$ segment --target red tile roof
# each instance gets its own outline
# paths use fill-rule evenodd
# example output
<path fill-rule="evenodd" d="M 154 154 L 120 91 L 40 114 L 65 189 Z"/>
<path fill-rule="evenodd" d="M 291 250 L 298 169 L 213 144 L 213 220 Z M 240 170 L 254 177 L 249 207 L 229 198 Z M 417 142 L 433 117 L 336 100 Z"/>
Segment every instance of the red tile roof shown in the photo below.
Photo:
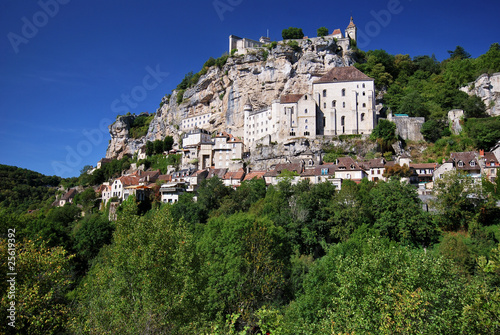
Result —
<path fill-rule="evenodd" d="M 336 29 L 329 35 L 331 36 L 338 35 L 338 34 L 342 35 L 342 33 L 340 29 Z"/>
<path fill-rule="evenodd" d="M 317 81 L 314 83 L 322 83 L 341 82 L 356 81 L 360 81 L 375 80 L 369 77 L 356 68 L 352 66 L 348 67 L 336 67 L 330 70 Z"/>
<path fill-rule="evenodd" d="M 247 174 L 246 175 L 244 179 L 245 181 L 247 180 L 251 180 L 255 178 L 258 179 L 262 179 L 264 176 L 266 172 L 267 171 L 252 171 Z"/>
<path fill-rule="evenodd" d="M 74 198 L 77 193 L 76 189 L 71 189 L 63 195 L 61 199 L 62 200 L 68 200 Z"/>
<path fill-rule="evenodd" d="M 285 103 L 297 103 L 304 94 L 287 94 L 289 95 L 284 95 L 280 97 L 280 103 L 284 104 Z"/>
<path fill-rule="evenodd" d="M 471 151 L 469 152 L 455 152 L 450 155 L 454 162 L 457 169 L 466 171 L 469 170 L 480 170 L 480 167 L 476 158 L 476 152 Z M 461 166 L 460 162 L 464 164 Z"/>
<path fill-rule="evenodd" d="M 240 180 L 240 181 L 244 178 L 245 174 L 244 170 L 242 169 L 237 170 L 239 171 L 230 171 L 225 174 L 223 178 L 223 179 L 227 180 L 231 179 L 232 180 Z"/>
<path fill-rule="evenodd" d="M 131 175 L 127 176 L 123 176 L 118 178 L 118 181 L 119 179 L 124 187 L 126 186 L 137 185 L 138 185 L 139 181 L 139 177 L 136 175 Z"/>

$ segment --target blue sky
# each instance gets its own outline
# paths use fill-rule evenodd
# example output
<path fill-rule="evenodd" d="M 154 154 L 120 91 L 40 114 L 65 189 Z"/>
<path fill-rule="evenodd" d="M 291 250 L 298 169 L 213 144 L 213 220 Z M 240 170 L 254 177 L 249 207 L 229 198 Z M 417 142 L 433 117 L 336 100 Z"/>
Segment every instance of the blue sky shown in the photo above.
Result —
<path fill-rule="evenodd" d="M 165 1 L 155 0 L 109 0 L 105 1 L 85 0 L 0 0 L 0 163 L 31 169 L 48 175 L 77 176 L 84 165 L 93 165 L 104 156 L 110 136 L 106 128 L 118 114 L 152 112 L 157 109 L 162 97 L 171 91 L 190 70 L 197 72 L 209 57 L 218 57 L 227 51 L 229 34 L 256 39 L 268 32 L 271 40 L 281 40 L 281 30 L 291 26 L 303 28 L 304 34 L 313 37 L 318 27 L 325 26 L 331 31 L 337 28 L 346 29 L 351 12 L 363 40 L 362 50 L 383 49 L 392 54 L 435 55 L 440 61 L 448 57 L 448 51 L 461 44 L 474 58 L 486 52 L 491 44 L 500 41 L 500 29 L 497 22 L 500 4 L 497 0 L 472 2 L 468 1 L 387 0 L 379 1 L 209 0 Z"/>

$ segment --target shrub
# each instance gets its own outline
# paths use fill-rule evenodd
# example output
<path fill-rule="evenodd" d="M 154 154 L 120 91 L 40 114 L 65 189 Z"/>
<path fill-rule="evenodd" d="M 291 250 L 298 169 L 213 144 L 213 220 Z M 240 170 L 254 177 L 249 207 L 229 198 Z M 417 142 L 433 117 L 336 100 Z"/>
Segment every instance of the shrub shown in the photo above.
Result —
<path fill-rule="evenodd" d="M 304 36 L 304 34 L 301 28 L 289 27 L 288 29 L 284 29 L 282 32 L 282 38 L 285 39 L 302 39 Z"/>

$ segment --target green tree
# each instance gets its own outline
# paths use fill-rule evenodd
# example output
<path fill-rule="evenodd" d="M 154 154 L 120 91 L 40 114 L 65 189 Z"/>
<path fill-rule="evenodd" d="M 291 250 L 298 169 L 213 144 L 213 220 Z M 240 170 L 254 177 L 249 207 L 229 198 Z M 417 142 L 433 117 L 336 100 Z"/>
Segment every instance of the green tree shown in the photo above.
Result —
<path fill-rule="evenodd" d="M 433 203 L 434 207 L 442 214 L 438 217 L 441 228 L 448 231 L 467 230 L 470 222 L 472 221 L 480 207 L 485 201 L 479 184 L 475 183 L 473 179 L 469 176 L 460 171 L 449 171 L 440 179 L 436 180 L 434 187 L 436 198 Z"/>
<path fill-rule="evenodd" d="M 252 313 L 264 305 L 282 301 L 285 288 L 285 271 L 288 253 L 286 249 L 285 235 L 283 229 L 276 226 L 267 218 L 260 218 L 244 213 L 240 213 L 227 217 L 222 216 L 210 219 L 206 226 L 198 247 L 200 255 L 203 255 L 203 272 L 207 280 L 206 293 L 208 300 L 207 307 L 210 315 L 214 316 L 218 313 L 225 315 L 240 313 L 245 323 L 252 323 Z"/>
<path fill-rule="evenodd" d="M 1 239 L 0 243 L 1 267 L 2 272 L 1 279 L 2 298 L 0 304 L 1 308 L 0 315 L 3 321 L 0 325 L 0 331 L 5 334 L 15 333 L 20 334 L 59 334 L 65 331 L 70 320 L 71 312 L 70 305 L 66 298 L 72 283 L 70 262 L 72 257 L 61 247 L 48 248 L 43 241 L 24 240 L 16 242 L 15 281 L 15 297 L 8 298 L 10 283 L 6 280 L 13 279 L 6 274 L 13 272 L 8 269 L 9 245 L 6 239 Z M 15 301 L 15 329 L 8 326 L 8 310 L 11 301 Z"/>
<path fill-rule="evenodd" d="M 321 27 L 317 29 L 317 36 L 320 37 L 327 36 L 329 33 L 328 28 L 324 27 Z"/>
<path fill-rule="evenodd" d="M 78 333 L 100 333 L 138 334 L 146 331 L 152 334 L 168 333 L 173 334 L 187 333 L 181 329 L 191 322 L 196 322 L 201 316 L 199 269 L 192 236 L 183 221 L 175 222 L 170 213 L 170 206 L 164 206 L 141 217 L 136 215 L 138 210 L 134 201 L 126 201 L 116 223 L 116 229 L 112 244 L 103 248 L 88 274 L 78 287 L 76 294 L 78 305 L 76 311 L 76 319 L 72 330 Z"/>
<path fill-rule="evenodd" d="M 466 52 L 464 48 L 460 46 L 458 46 L 454 49 L 456 50 L 451 51 L 449 50 L 448 52 L 450 56 L 450 59 L 467 59 L 471 57 L 471 55 L 467 52 Z"/>
<path fill-rule="evenodd" d="M 102 247 L 107 244 L 110 244 L 114 228 L 114 227 L 105 216 L 98 214 L 94 214 L 85 217 L 79 224 L 78 228 L 74 234 L 75 245 L 75 249 L 78 255 L 87 263 L 95 257 L 96 257 Z"/>
<path fill-rule="evenodd" d="M 462 108 L 464 110 L 466 119 L 467 118 L 478 118 L 485 117 L 487 116 L 486 111 L 486 107 L 481 97 L 475 95 L 467 98 L 464 102 Z"/>
<path fill-rule="evenodd" d="M 434 143 L 435 142 L 439 139 L 445 134 L 446 134 L 445 130 L 447 126 L 446 125 L 443 121 L 439 120 L 429 120 L 425 122 L 424 122 L 421 129 L 421 132 L 423 136 L 426 141 Z"/>
<path fill-rule="evenodd" d="M 302 28 L 290 27 L 288 29 L 284 29 L 282 32 L 282 37 L 284 40 L 287 39 L 302 39 L 304 36 L 304 32 L 303 34 Z"/>
<path fill-rule="evenodd" d="M 452 262 L 442 257 L 435 257 L 425 251 L 396 245 L 380 238 L 364 237 L 335 245 L 330 247 L 326 256 L 315 262 L 304 280 L 304 292 L 286 309 L 284 321 L 285 334 L 374 333 L 372 332 L 404 334 L 434 333 L 461 334 L 461 325 L 458 321 L 467 302 L 462 298 L 469 294 L 466 279 L 458 273 Z"/>
<path fill-rule="evenodd" d="M 329 204 L 327 209 L 330 214 L 328 220 L 331 226 L 330 233 L 334 241 L 344 241 L 348 240 L 353 232 L 364 224 L 372 224 L 372 219 L 371 214 L 367 209 L 370 200 L 363 196 L 360 192 L 358 185 L 354 181 L 346 180 L 342 184 L 341 190 L 336 194 L 334 198 Z"/>
<path fill-rule="evenodd" d="M 370 140 L 376 140 L 379 144 L 383 152 L 391 150 L 391 145 L 395 142 L 396 138 L 396 133 L 395 135 L 396 128 L 396 124 L 390 121 L 384 119 L 380 119 L 376 127 L 375 127 L 370 135 Z"/>
<path fill-rule="evenodd" d="M 435 243 L 439 237 L 439 233 L 433 221 L 428 213 L 423 211 L 421 202 L 414 187 L 397 179 L 393 178 L 390 181 L 377 183 L 375 187 L 370 191 L 372 202 L 371 212 L 374 218 L 374 228 L 378 229 L 382 235 L 400 243 L 416 246 L 428 246 Z"/>
<path fill-rule="evenodd" d="M 500 115 L 495 117 L 477 119 L 471 118 L 466 120 L 464 127 L 468 135 L 474 142 L 474 144 L 477 148 L 489 150 L 500 138 Z"/>

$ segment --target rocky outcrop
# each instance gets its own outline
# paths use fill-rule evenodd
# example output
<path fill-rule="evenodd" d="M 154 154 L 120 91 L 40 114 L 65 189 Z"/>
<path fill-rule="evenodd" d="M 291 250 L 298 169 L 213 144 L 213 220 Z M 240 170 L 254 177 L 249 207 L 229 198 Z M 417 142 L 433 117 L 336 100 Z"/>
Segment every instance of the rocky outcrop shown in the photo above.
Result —
<path fill-rule="evenodd" d="M 465 87 L 460 89 L 470 95 L 474 95 L 478 96 L 482 99 L 486 106 L 486 113 L 491 116 L 495 116 L 500 115 L 500 73 L 495 73 L 491 75 L 483 74 L 477 78 L 474 82 L 470 83 Z"/>
<path fill-rule="evenodd" d="M 132 154 L 148 140 L 162 139 L 166 136 L 173 136 L 176 141 L 182 136 L 182 120 L 191 116 L 212 113 L 206 129 L 210 131 L 225 130 L 237 136 L 243 136 L 244 107 L 246 100 L 250 99 L 254 109 L 267 107 L 283 94 L 304 93 L 312 91 L 312 83 L 333 67 L 353 66 L 355 60 L 352 51 L 341 51 L 333 38 L 319 39 L 298 41 L 298 47 L 282 42 L 270 50 L 266 48 L 250 50 L 244 55 L 235 55 L 229 58 L 223 67 L 212 66 L 205 74 L 200 77 L 198 83 L 184 92 L 181 103 L 177 104 L 177 95 L 183 93 L 174 90 L 170 99 L 164 98 L 162 106 L 158 109 L 154 118 L 149 127 L 148 133 L 144 138 L 136 140 L 129 139 L 126 119 L 119 118 L 110 128 L 111 139 L 107 152 L 107 158 L 120 158 L 125 154 Z"/>

